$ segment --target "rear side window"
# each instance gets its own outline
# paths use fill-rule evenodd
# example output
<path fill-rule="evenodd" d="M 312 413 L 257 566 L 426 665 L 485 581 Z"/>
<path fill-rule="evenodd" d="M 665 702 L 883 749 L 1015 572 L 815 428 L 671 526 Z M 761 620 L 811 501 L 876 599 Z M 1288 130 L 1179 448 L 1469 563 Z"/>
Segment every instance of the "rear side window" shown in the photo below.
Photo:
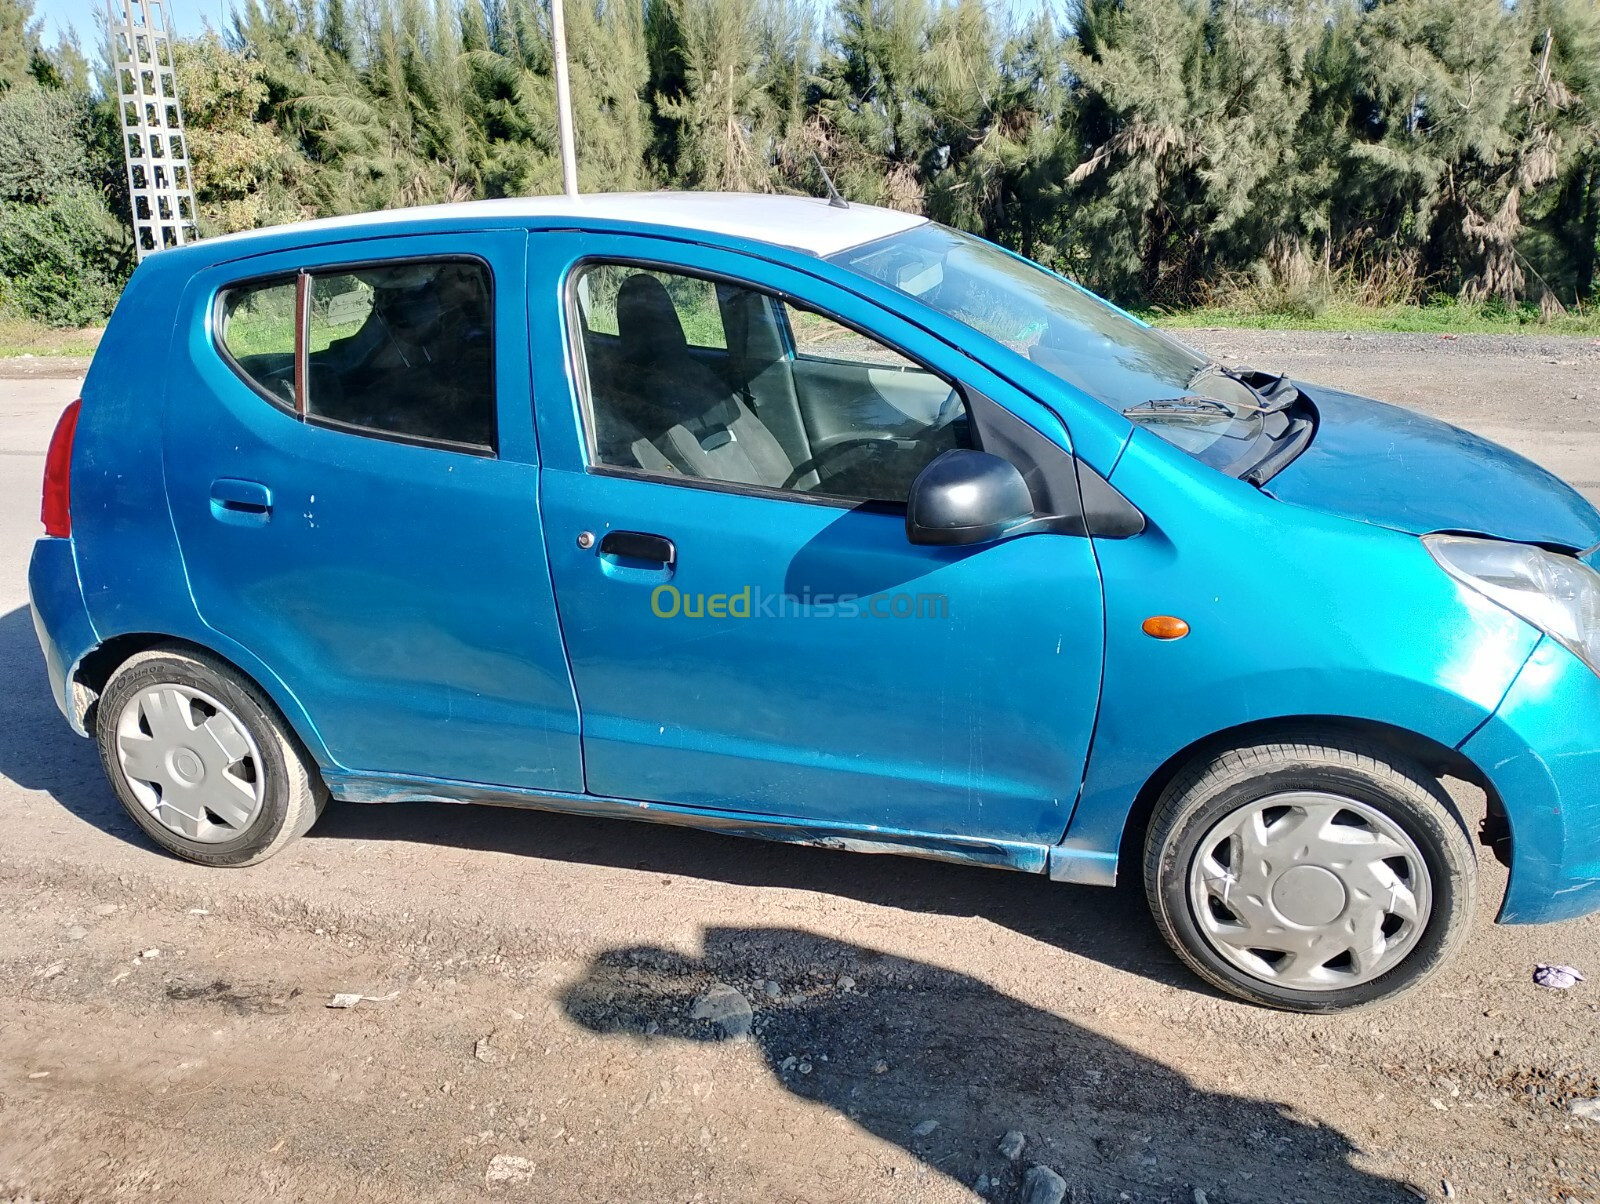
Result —
<path fill-rule="evenodd" d="M 219 299 L 220 341 L 232 368 L 260 393 L 310 422 L 398 440 L 493 453 L 496 446 L 493 341 L 493 287 L 489 269 L 479 260 L 453 259 L 408 261 L 301 273 L 294 278 L 245 283 L 225 291 Z"/>

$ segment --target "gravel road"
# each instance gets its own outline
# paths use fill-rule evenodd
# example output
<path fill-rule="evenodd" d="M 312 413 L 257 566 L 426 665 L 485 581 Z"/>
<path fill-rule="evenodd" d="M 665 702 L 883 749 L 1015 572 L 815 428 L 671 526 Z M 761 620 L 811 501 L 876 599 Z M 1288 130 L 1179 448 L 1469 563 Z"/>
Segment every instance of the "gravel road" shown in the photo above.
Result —
<path fill-rule="evenodd" d="M 447 806 L 334 807 L 306 840 L 250 871 L 206 871 L 161 855 L 118 810 L 90 744 L 72 735 L 53 709 L 25 603 L 25 562 L 35 532 L 43 446 L 81 366 L 41 360 L 0 363 L 0 1004 L 0 1201 L 468 1200 L 850 1202 L 1019 1200 L 1030 1165 L 1051 1167 L 1076 1201 L 1600 1201 L 1600 1124 L 1572 1115 L 1571 1102 L 1600 1095 L 1600 919 L 1542 928 L 1492 926 L 1505 872 L 1485 854 L 1477 931 L 1457 963 L 1422 992 L 1388 1009 L 1318 1020 L 1266 1012 L 1216 996 L 1183 971 L 1156 937 L 1137 889 L 1094 890 L 979 869 L 784 847 L 643 825 Z M 1501 439 L 1600 496 L 1600 348 L 1585 340 L 1355 336 L 1196 331 L 1185 336 L 1233 360 L 1388 397 Z M 1538 962 L 1574 963 L 1593 980 L 1565 993 L 1531 985 Z M 1027 1143 L 1014 1161 L 996 1149 L 1010 1129 Z M 336 992 L 362 996 L 350 1009 L 326 1006 Z M 705 996 L 735 1005 L 720 1024 Z M 1470 817 L 1482 799 L 1456 788 Z"/>

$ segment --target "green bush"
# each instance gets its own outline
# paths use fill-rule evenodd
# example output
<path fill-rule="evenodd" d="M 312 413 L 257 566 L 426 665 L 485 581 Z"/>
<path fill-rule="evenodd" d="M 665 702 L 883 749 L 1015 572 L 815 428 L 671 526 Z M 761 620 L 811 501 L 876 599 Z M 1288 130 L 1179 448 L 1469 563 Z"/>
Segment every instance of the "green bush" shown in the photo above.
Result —
<path fill-rule="evenodd" d="M 88 109 L 85 99 L 60 91 L 27 85 L 0 94 L 0 201 L 42 203 L 90 180 L 87 149 Z"/>
<path fill-rule="evenodd" d="M 4 280 L 4 303 L 24 316 L 53 326 L 84 326 L 104 320 L 114 304 L 120 287 L 115 224 L 98 193 L 82 185 L 70 187 L 43 205 L 0 200 L 0 279 Z"/>

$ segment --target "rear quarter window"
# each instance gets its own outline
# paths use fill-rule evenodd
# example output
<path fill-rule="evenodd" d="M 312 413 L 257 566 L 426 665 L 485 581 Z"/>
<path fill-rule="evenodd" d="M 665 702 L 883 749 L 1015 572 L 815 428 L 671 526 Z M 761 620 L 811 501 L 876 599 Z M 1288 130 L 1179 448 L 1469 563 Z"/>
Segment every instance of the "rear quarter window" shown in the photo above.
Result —
<path fill-rule="evenodd" d="M 234 371 L 259 392 L 290 409 L 295 406 L 295 376 L 296 280 L 290 278 L 259 282 L 228 289 L 221 295 L 219 340 Z"/>

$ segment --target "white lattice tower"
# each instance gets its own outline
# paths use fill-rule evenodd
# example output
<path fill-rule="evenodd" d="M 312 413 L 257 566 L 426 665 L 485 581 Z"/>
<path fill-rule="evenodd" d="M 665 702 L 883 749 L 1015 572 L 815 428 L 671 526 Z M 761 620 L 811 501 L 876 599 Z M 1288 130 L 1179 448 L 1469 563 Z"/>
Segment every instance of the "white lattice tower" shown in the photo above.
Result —
<path fill-rule="evenodd" d="M 167 0 L 106 0 L 113 64 L 116 76 L 135 243 L 139 260 L 165 247 L 180 245 L 198 238 L 187 148 L 173 66 L 171 29 L 166 10 Z"/>

